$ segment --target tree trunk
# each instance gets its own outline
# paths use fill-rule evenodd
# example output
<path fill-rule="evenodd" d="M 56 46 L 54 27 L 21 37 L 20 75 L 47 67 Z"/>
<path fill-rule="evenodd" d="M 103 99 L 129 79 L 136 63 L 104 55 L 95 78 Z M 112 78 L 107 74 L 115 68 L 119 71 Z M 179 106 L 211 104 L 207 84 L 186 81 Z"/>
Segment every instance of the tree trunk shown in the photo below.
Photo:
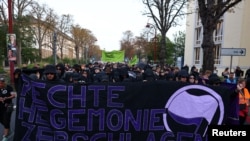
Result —
<path fill-rule="evenodd" d="M 63 59 L 63 48 L 61 47 L 60 49 L 61 59 Z"/>
<path fill-rule="evenodd" d="M 203 39 L 202 43 L 203 53 L 203 59 L 202 70 L 203 74 L 206 70 L 209 70 L 213 72 L 214 66 L 214 55 L 213 50 L 214 48 L 213 33 L 214 30 L 204 26 Z"/>
<path fill-rule="evenodd" d="M 39 48 L 39 55 L 42 59 L 43 58 L 42 55 L 42 44 L 39 40 L 38 44 Z"/>
<path fill-rule="evenodd" d="M 76 57 L 77 62 L 79 62 L 79 47 L 77 46 L 75 47 L 75 51 L 76 55 L 75 53 Z"/>
<path fill-rule="evenodd" d="M 165 63 L 166 59 L 166 42 L 165 38 L 162 38 L 160 42 L 160 46 L 159 50 L 160 49 L 159 55 L 159 59 L 160 63 L 159 61 L 161 67 L 163 67 Z M 164 37 L 166 36 L 161 36 Z"/>

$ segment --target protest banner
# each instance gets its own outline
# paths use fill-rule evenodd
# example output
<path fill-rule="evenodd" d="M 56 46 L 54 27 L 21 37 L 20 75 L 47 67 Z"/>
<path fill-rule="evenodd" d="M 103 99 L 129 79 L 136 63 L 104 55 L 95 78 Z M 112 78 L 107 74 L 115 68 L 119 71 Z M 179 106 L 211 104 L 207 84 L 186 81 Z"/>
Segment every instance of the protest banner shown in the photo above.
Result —
<path fill-rule="evenodd" d="M 106 62 L 124 62 L 124 51 L 104 51 L 103 49 L 102 54 L 101 61 Z"/>
<path fill-rule="evenodd" d="M 17 98 L 17 106 L 15 136 L 15 141 L 40 140 L 63 141 L 67 140 L 78 141 L 163 141 L 170 140 L 181 141 L 185 140 L 200 141 L 207 141 L 207 129 L 209 124 L 220 125 L 224 124 L 227 116 L 230 102 L 229 89 L 222 87 L 212 87 L 201 85 L 191 85 L 178 82 L 158 81 L 151 82 L 113 83 L 106 84 L 100 83 L 89 85 L 57 84 L 38 80 L 31 80 L 27 75 L 22 75 L 22 83 L 20 93 Z"/>

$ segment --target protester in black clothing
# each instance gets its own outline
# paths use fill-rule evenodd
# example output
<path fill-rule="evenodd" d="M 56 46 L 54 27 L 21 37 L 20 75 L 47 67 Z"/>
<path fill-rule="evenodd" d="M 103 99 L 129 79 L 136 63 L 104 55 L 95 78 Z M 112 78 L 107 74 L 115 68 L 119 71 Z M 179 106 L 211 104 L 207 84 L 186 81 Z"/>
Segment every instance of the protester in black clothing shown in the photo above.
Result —
<path fill-rule="evenodd" d="M 156 79 L 155 80 L 155 75 L 152 69 L 150 68 L 146 68 L 143 74 L 143 82 L 155 81 Z"/>
<path fill-rule="evenodd" d="M 101 69 L 100 68 L 96 66 L 94 69 L 93 77 L 93 81 L 94 83 L 101 82 L 102 72 L 101 74 Z"/>
<path fill-rule="evenodd" d="M 170 72 L 166 74 L 166 80 L 169 81 L 175 81 L 175 77 L 173 72 L 170 71 Z"/>
<path fill-rule="evenodd" d="M 18 68 L 16 69 L 15 70 L 13 74 L 14 74 L 14 85 L 15 91 L 18 91 L 18 87 L 20 84 L 20 80 L 22 79 L 20 79 L 22 71 L 20 71 L 22 70 Z"/>
<path fill-rule="evenodd" d="M 128 66 L 123 66 L 120 68 L 119 75 L 120 73 L 120 78 L 122 82 L 132 82 L 131 76 L 130 78 L 128 72 L 130 70 L 126 67 Z"/>
<path fill-rule="evenodd" d="M 244 73 L 243 69 L 242 71 L 241 68 L 238 66 L 237 65 L 235 72 L 235 77 L 237 80 L 242 77 L 243 77 Z"/>
<path fill-rule="evenodd" d="M 225 78 L 223 79 L 227 79 L 229 75 L 230 72 L 228 67 L 226 67 L 222 73 L 222 76 Z"/>
<path fill-rule="evenodd" d="M 248 69 L 247 70 L 245 74 L 245 79 L 250 78 L 250 68 Z"/>
<path fill-rule="evenodd" d="M 90 76 L 90 72 L 86 70 L 84 70 L 81 72 L 81 76 L 80 81 L 83 81 L 84 84 L 88 84 L 92 82 L 92 80 Z"/>
<path fill-rule="evenodd" d="M 49 65 L 51 64 L 45 66 L 43 80 L 53 82 L 66 82 L 63 80 L 58 78 L 56 67 L 55 65 Z"/>
<path fill-rule="evenodd" d="M 178 72 L 178 78 L 180 82 L 188 82 L 188 78 L 189 76 L 188 72 L 184 69 Z"/>
<path fill-rule="evenodd" d="M 221 82 L 222 83 L 220 78 L 219 78 L 217 74 L 211 74 L 208 78 L 207 84 L 213 86 L 220 86 Z"/>
<path fill-rule="evenodd" d="M 59 62 L 56 66 L 57 73 L 59 78 L 62 79 L 63 79 L 65 71 L 65 67 L 64 64 L 60 63 Z"/>
<path fill-rule="evenodd" d="M 199 83 L 198 78 L 198 77 L 193 74 L 190 74 L 188 78 L 188 82 L 192 84 L 198 84 Z"/>
<path fill-rule="evenodd" d="M 194 64 L 191 68 L 190 74 L 191 73 L 192 73 L 196 70 L 196 66 Z"/>
<path fill-rule="evenodd" d="M 0 122 L 4 127 L 3 135 L 3 139 L 6 139 L 9 134 L 10 125 L 12 109 L 14 107 L 11 107 L 12 103 L 12 99 L 16 97 L 15 96 L 14 90 L 12 86 L 6 84 L 5 79 L 6 78 L 0 77 Z"/>
<path fill-rule="evenodd" d="M 143 71 L 145 70 L 140 69 L 142 68 L 136 67 L 134 70 L 136 76 L 135 80 L 138 82 L 142 82 L 143 80 Z"/>
<path fill-rule="evenodd" d="M 189 66 L 187 64 L 180 69 L 182 70 L 186 70 L 189 74 Z"/>

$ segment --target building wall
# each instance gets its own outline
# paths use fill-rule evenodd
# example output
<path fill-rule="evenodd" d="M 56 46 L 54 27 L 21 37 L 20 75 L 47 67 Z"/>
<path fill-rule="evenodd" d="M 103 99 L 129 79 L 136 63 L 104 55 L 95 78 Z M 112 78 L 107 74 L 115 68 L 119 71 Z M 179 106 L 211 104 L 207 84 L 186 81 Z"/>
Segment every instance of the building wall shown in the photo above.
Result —
<path fill-rule="evenodd" d="M 249 44 L 250 46 L 250 41 L 248 37 L 248 35 L 250 32 L 250 28 L 248 27 L 250 24 L 250 14 L 249 16 L 250 11 L 249 7 L 250 5 L 250 1 L 246 0 L 244 0 L 234 8 L 234 12 L 227 12 L 224 14 L 223 21 L 223 33 L 221 45 L 221 48 L 246 48 L 246 56 L 232 56 L 232 71 L 238 66 L 245 71 L 249 68 L 250 64 L 249 62 L 250 58 L 250 49 Z M 196 8 L 196 4 L 194 1 L 190 1 L 189 5 L 188 10 L 191 14 L 187 16 L 186 28 L 186 32 L 185 53 L 184 64 L 191 66 L 195 65 L 197 68 L 201 68 L 203 59 L 201 56 L 201 63 L 198 65 L 194 64 L 194 49 L 195 43 L 194 45 L 195 37 L 195 16 L 198 12 L 194 12 Z M 230 67 L 231 61 L 231 57 L 229 56 L 221 56 L 220 63 L 221 64 L 215 65 L 219 71 L 218 74 L 221 75 L 221 73 L 226 67 Z M 200 55 L 203 56 L 203 54 Z"/>
<path fill-rule="evenodd" d="M 192 13 L 195 12 L 195 3 L 194 1 L 190 1 L 190 5 L 189 3 L 187 10 L 187 13 L 191 13 L 193 14 L 188 14 L 186 20 L 187 18 L 186 25 L 187 28 L 186 29 L 185 46 L 184 59 L 184 64 L 187 64 L 188 66 L 192 66 L 194 61 L 194 57 L 193 59 L 194 53 L 194 40 L 195 36 L 194 31 L 195 19 L 195 14 Z"/>
<path fill-rule="evenodd" d="M 63 53 L 63 58 L 67 58 L 72 59 L 76 58 L 75 52 L 74 49 L 74 43 L 72 38 L 65 34 L 61 32 L 58 32 L 57 35 L 57 40 L 58 38 L 57 45 L 57 56 L 60 57 L 61 57 L 61 51 L 60 51 L 58 46 L 59 40 L 59 38 L 64 38 L 64 45 L 62 53 Z M 46 29 L 48 30 L 47 33 L 44 38 L 42 44 L 43 44 L 42 49 L 42 58 L 46 58 L 52 56 L 53 52 L 52 48 L 53 44 L 53 35 L 54 30 L 50 30 Z M 39 32 L 35 24 L 33 27 L 36 32 Z M 38 41 L 34 46 L 34 47 L 38 49 Z M 41 30 L 43 30 L 42 27 Z"/>

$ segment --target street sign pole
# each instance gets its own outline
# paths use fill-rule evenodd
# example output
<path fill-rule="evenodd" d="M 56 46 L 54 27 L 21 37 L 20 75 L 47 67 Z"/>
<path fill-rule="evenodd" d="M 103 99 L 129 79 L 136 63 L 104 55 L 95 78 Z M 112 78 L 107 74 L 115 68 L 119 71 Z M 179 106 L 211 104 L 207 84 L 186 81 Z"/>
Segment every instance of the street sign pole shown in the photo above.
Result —
<path fill-rule="evenodd" d="M 233 56 L 231 54 L 230 63 L 230 72 L 232 72 L 232 69 L 231 71 L 232 67 L 232 62 Z"/>
<path fill-rule="evenodd" d="M 9 24 L 8 31 L 10 34 L 13 33 L 13 28 L 12 13 L 12 0 L 8 0 L 8 10 L 9 22 L 8 20 Z M 11 84 L 14 84 L 14 73 L 13 75 L 14 71 L 14 61 L 9 60 L 11 61 L 9 61 L 10 72 L 10 76 Z"/>

